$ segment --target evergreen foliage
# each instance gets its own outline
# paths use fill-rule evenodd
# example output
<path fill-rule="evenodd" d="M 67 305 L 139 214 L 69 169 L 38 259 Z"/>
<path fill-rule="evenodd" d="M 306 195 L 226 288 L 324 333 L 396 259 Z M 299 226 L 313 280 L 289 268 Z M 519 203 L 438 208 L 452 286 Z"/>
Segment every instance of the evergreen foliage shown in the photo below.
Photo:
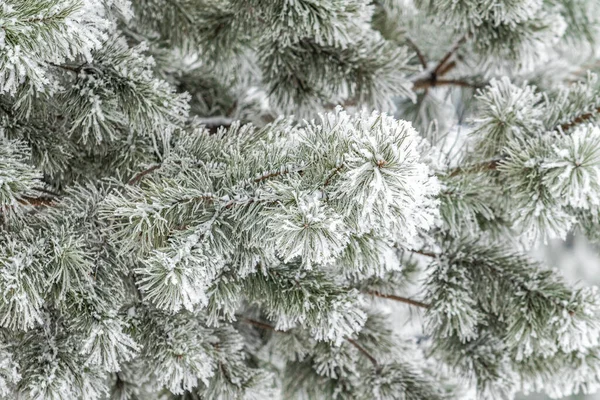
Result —
<path fill-rule="evenodd" d="M 512 399 L 517 392 L 545 392 L 555 397 L 600 389 L 600 297 L 595 288 L 571 284 L 527 254 L 536 243 L 578 232 L 597 242 L 600 236 L 600 90 L 597 52 L 600 35 L 600 6 L 593 0 L 52 0 L 5 0 L 0 7 L 0 398 L 46 400 L 79 399 L 467 399 Z M 400 330 L 386 309 L 411 307 L 420 335 Z"/>

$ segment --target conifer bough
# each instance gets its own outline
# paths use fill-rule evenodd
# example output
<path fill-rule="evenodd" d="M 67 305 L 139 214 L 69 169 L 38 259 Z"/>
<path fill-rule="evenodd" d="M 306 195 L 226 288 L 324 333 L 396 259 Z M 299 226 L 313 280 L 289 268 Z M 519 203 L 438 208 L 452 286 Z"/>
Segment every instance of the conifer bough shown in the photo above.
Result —
<path fill-rule="evenodd" d="M 600 37 L 599 4 L 592 0 L 114 0 L 4 0 L 0 8 L 0 398 L 45 400 L 96 399 L 513 399 L 518 392 L 544 392 L 556 398 L 600 388 L 600 300 L 596 288 L 569 284 L 555 271 L 526 255 L 536 243 L 577 233 L 596 241 L 600 238 L 600 89 L 596 51 Z M 390 309 L 408 311 L 418 331 L 398 328 Z"/>

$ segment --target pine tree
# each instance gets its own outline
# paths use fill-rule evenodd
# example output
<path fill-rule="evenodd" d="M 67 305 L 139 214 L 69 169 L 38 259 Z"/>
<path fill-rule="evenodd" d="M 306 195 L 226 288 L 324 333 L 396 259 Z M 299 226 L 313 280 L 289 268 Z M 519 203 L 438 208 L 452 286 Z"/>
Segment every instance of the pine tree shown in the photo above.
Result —
<path fill-rule="evenodd" d="M 513 399 L 516 392 L 545 392 L 555 397 L 600 389 L 600 297 L 595 288 L 572 284 L 528 254 L 535 244 L 575 232 L 600 240 L 600 85 L 599 78 L 600 4 L 594 0 L 129 0 L 3 0 L 0 13 L 0 398 L 45 400 L 80 399 L 465 399 L 474 393 L 478 399 Z M 397 329 L 388 308 L 409 308 L 423 335 L 416 336 Z"/>

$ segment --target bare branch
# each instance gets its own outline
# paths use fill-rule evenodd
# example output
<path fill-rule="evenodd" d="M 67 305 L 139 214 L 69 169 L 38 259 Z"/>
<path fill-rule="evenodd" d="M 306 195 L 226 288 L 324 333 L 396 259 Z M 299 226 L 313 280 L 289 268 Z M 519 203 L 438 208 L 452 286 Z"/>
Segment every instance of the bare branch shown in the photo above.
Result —
<path fill-rule="evenodd" d="M 274 326 L 273 326 L 269 324 L 258 321 L 250 318 L 244 318 L 246 317 L 242 318 L 242 321 L 246 323 L 266 330 L 277 331 Z"/>
<path fill-rule="evenodd" d="M 23 196 L 22 198 L 18 200 L 19 203 L 24 205 L 28 205 L 38 207 L 48 206 L 52 206 L 56 203 L 54 199 L 42 198 L 38 198 L 26 196 Z"/>
<path fill-rule="evenodd" d="M 431 87 L 444 86 L 452 86 L 465 87 L 475 89 L 481 88 L 485 85 L 480 84 L 472 83 L 465 80 L 457 79 L 436 79 L 432 76 L 425 79 L 419 79 L 413 83 L 413 89 L 427 89 Z"/>
<path fill-rule="evenodd" d="M 412 253 L 421 255 L 426 256 L 431 258 L 435 258 L 438 256 L 437 254 L 433 252 L 429 252 L 424 250 L 411 250 Z"/>
<path fill-rule="evenodd" d="M 160 168 L 163 164 L 156 164 L 143 171 L 140 172 L 133 177 L 133 178 L 128 181 L 128 185 L 134 185 L 136 184 L 145 176 Z"/>
<path fill-rule="evenodd" d="M 562 124 L 558 126 L 558 129 L 562 130 L 563 132 L 567 131 L 576 126 L 590 120 L 596 116 L 600 113 L 600 107 L 598 107 L 592 112 L 582 114 L 570 121 Z"/>
<path fill-rule="evenodd" d="M 374 291 L 367 291 L 363 293 L 373 296 L 383 298 L 400 302 L 414 306 L 420 307 L 426 309 L 430 307 L 429 304 L 401 296 L 385 294 Z"/>
<path fill-rule="evenodd" d="M 467 37 L 466 35 L 462 37 L 452 46 L 452 47 L 442 58 L 438 63 L 434 70 L 433 69 L 433 74 L 437 76 L 439 75 L 445 64 L 466 41 Z M 447 72 L 449 71 L 444 71 Z"/>
<path fill-rule="evenodd" d="M 481 163 L 470 166 L 464 167 L 457 167 L 448 171 L 447 177 L 453 177 L 461 174 L 470 173 L 475 173 L 485 171 L 491 171 L 496 170 L 501 160 L 502 159 L 495 159 L 487 161 Z"/>
<path fill-rule="evenodd" d="M 420 62 L 424 69 L 428 68 L 427 62 L 423 54 L 420 50 L 418 46 L 408 37 L 406 37 L 406 41 L 408 45 L 412 47 L 416 54 Z"/>
<path fill-rule="evenodd" d="M 331 181 L 343 168 L 343 164 L 341 164 L 335 169 L 334 169 L 326 179 L 323 185 L 325 187 L 329 185 Z"/>
<path fill-rule="evenodd" d="M 364 355 L 368 358 L 375 367 L 375 368 L 379 368 L 379 364 L 375 357 L 371 355 L 368 351 L 354 340 L 350 338 L 346 338 L 346 341 L 352 345 L 356 348 Z"/>
<path fill-rule="evenodd" d="M 57 64 L 48 62 L 48 66 L 49 65 L 53 67 L 61 69 L 78 74 L 80 73 L 82 69 L 85 64 L 77 67 L 69 65 L 61 64 Z"/>

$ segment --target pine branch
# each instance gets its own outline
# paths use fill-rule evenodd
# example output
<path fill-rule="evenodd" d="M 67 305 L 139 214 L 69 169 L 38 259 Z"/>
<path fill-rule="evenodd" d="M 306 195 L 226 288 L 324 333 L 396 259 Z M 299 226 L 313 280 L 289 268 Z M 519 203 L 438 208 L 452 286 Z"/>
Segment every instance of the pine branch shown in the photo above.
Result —
<path fill-rule="evenodd" d="M 410 250 L 410 252 L 416 254 L 426 256 L 431 258 L 435 258 L 439 255 L 433 252 L 429 252 L 424 250 Z"/>
<path fill-rule="evenodd" d="M 140 172 L 128 181 L 128 185 L 134 185 L 136 184 L 145 176 L 160 168 L 163 164 L 156 164 Z"/>
<path fill-rule="evenodd" d="M 85 65 L 86 64 L 83 64 L 77 67 L 74 67 L 69 65 L 61 64 L 57 64 L 49 62 L 47 64 L 53 67 L 65 70 L 66 71 L 72 72 L 76 74 L 76 75 L 79 74 Z"/>
<path fill-rule="evenodd" d="M 280 176 L 294 172 L 302 173 L 303 171 L 302 169 L 293 171 L 288 169 L 284 171 L 270 172 L 265 174 L 258 177 L 253 180 L 254 182 L 259 183 L 267 180 L 271 178 Z M 128 181 L 128 185 L 135 185 L 145 176 L 160 168 L 161 168 L 162 164 L 156 164 L 140 172 Z"/>
<path fill-rule="evenodd" d="M 276 330 L 275 327 L 269 324 L 265 323 L 249 318 L 244 317 L 243 319 L 242 317 L 242 321 L 246 323 L 266 330 L 270 330 L 276 332 L 280 332 L 284 333 L 286 332 Z"/>
<path fill-rule="evenodd" d="M 420 62 L 424 69 L 428 68 L 427 62 L 423 54 L 420 49 L 410 38 L 406 37 L 406 41 L 408 45 L 412 47 L 416 54 Z"/>
<path fill-rule="evenodd" d="M 363 355 L 367 357 L 377 370 L 379 368 L 379 364 L 375 357 L 371 355 L 368 351 L 354 340 L 350 338 L 346 338 L 346 341 L 352 345 L 360 351 Z"/>
<path fill-rule="evenodd" d="M 432 87 L 445 86 L 453 86 L 470 88 L 475 89 L 479 89 L 484 87 L 486 85 L 472 83 L 464 80 L 458 79 L 436 79 L 433 75 L 428 78 L 415 81 L 413 85 L 413 89 L 427 89 Z"/>
<path fill-rule="evenodd" d="M 483 87 L 485 85 L 478 84 L 474 84 L 463 79 L 440 79 L 440 77 L 445 75 L 456 66 L 456 62 L 454 61 L 447 63 L 456 52 L 462 44 L 466 42 L 466 36 L 464 36 L 457 41 L 447 53 L 443 56 L 434 69 L 430 72 L 428 77 L 426 78 L 416 80 L 413 84 L 413 89 L 427 89 L 431 87 L 442 86 L 449 86 L 466 87 L 476 89 Z M 415 47 L 414 42 L 411 46 Z M 425 68 L 428 68 L 425 63 Z"/>
<path fill-rule="evenodd" d="M 303 169 L 292 170 L 290 169 L 284 169 L 286 170 L 267 173 L 258 177 L 254 179 L 254 182 L 259 183 L 267 180 L 274 177 L 278 177 L 281 176 L 294 172 L 301 174 L 303 173 Z"/>
<path fill-rule="evenodd" d="M 44 188 L 39 187 L 35 187 L 34 190 L 51 196 L 58 197 L 60 196 L 60 193 Z"/>
<path fill-rule="evenodd" d="M 278 172 L 268 173 L 261 176 L 255 179 L 254 178 L 254 182 L 259 183 L 267 180 L 273 177 L 276 177 L 289 173 L 289 171 L 280 171 Z"/>
<path fill-rule="evenodd" d="M 363 292 L 372 296 L 383 298 L 396 301 L 426 309 L 429 308 L 429 304 L 401 296 L 384 294 L 374 291 L 368 291 Z"/>
<path fill-rule="evenodd" d="M 209 118 L 199 119 L 200 124 L 204 126 L 208 130 L 210 134 L 216 134 L 219 130 L 221 128 L 227 129 L 231 127 L 232 123 L 235 122 L 231 119 L 226 117 L 215 117 Z"/>
<path fill-rule="evenodd" d="M 323 185 L 323 187 L 324 187 L 328 186 L 333 178 L 343 169 L 344 165 L 342 164 L 341 164 L 336 168 L 334 169 L 326 179 Z"/>
<path fill-rule="evenodd" d="M 445 75 L 454 68 L 455 68 L 457 64 L 455 60 L 449 62 L 443 67 L 440 69 L 437 75 L 438 76 L 443 76 Z"/>
<path fill-rule="evenodd" d="M 171 203 L 171 207 L 177 204 L 182 204 L 188 202 L 200 202 L 215 203 L 224 201 L 223 199 L 209 194 L 204 195 L 194 196 L 189 198 L 177 199 Z M 225 203 L 229 205 L 229 202 Z"/>
<path fill-rule="evenodd" d="M 23 23 L 34 24 L 44 24 L 53 25 L 57 24 L 58 21 L 64 22 L 66 20 L 65 16 L 60 13 L 44 17 L 40 17 L 24 18 L 20 21 Z"/>
<path fill-rule="evenodd" d="M 247 317 L 244 317 L 240 320 L 246 323 L 257 327 L 262 329 L 280 333 L 286 334 L 289 332 L 276 330 L 275 327 L 269 324 L 258 321 Z M 370 354 L 367 350 L 354 340 L 350 338 L 345 338 L 345 340 L 360 351 L 364 356 L 368 358 L 370 362 L 374 365 L 375 368 L 379 368 L 379 364 L 376 358 Z"/>
<path fill-rule="evenodd" d="M 492 171 L 496 170 L 501 160 L 499 159 L 495 159 L 487 161 L 481 163 L 470 166 L 464 167 L 457 167 L 453 169 L 449 170 L 447 176 L 451 178 L 461 174 L 476 173 L 486 171 Z"/>
<path fill-rule="evenodd" d="M 600 107 L 598 107 L 592 112 L 582 114 L 570 121 L 562 124 L 558 126 L 558 130 L 559 129 L 564 132 L 569 130 L 574 127 L 590 120 L 596 116 L 600 113 Z"/>
<path fill-rule="evenodd" d="M 24 205 L 28 205 L 37 207 L 52 206 L 56 203 L 53 199 L 42 198 L 38 198 L 26 196 L 23 196 L 22 198 L 18 200 L 19 203 Z"/>
<path fill-rule="evenodd" d="M 452 47 L 442 58 L 434 69 L 432 74 L 436 76 L 440 76 L 440 72 L 444 67 L 445 64 L 467 40 L 467 36 L 465 35 L 459 39 Z M 449 70 L 445 68 L 445 72 L 446 74 Z"/>

